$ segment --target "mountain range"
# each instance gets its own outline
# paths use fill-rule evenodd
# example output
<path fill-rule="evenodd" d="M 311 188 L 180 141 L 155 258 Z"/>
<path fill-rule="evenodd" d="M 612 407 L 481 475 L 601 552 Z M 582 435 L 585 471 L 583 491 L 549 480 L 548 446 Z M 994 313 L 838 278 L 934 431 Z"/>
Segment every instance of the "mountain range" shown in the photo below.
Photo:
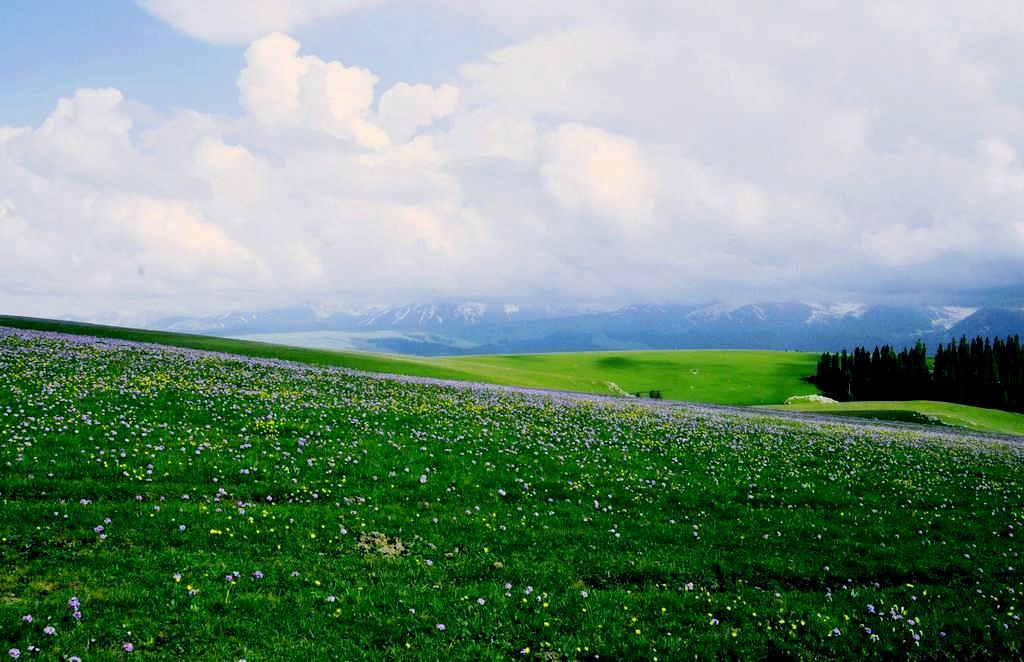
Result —
<path fill-rule="evenodd" d="M 1024 308 L 941 306 L 906 306 L 800 302 L 747 303 L 718 303 L 711 305 L 633 305 L 611 310 L 571 306 L 535 306 L 489 302 L 444 302 L 352 307 L 317 300 L 292 307 L 200 317 L 132 316 L 117 312 L 81 321 L 190 333 L 243 338 L 295 345 L 428 356 L 439 355 L 606 350 L 732 348 L 825 351 L 890 343 L 898 348 L 923 340 L 931 347 L 961 336 L 1024 334 Z"/>

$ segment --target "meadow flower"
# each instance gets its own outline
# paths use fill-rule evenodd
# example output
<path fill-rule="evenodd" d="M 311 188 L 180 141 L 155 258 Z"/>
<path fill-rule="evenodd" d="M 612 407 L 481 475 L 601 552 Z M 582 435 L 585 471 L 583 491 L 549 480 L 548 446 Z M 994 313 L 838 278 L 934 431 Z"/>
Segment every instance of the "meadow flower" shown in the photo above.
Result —
<path fill-rule="evenodd" d="M 252 575 L 253 579 L 257 580 L 261 580 L 264 576 L 262 572 L 258 570 L 257 570 L 252 573 Z"/>
<path fill-rule="evenodd" d="M 11 648 L 8 652 L 9 657 L 14 658 L 20 658 L 21 654 L 20 650 L 16 648 Z"/>
<path fill-rule="evenodd" d="M 33 617 L 31 614 L 27 614 L 22 617 L 22 621 L 25 622 L 30 623 L 33 621 Z"/>
<path fill-rule="evenodd" d="M 445 631 L 447 629 L 446 628 L 445 624 L 441 623 L 438 623 L 436 626 L 437 629 L 441 631 Z"/>
<path fill-rule="evenodd" d="M 49 635 L 55 635 L 56 633 L 56 628 L 52 626 L 46 626 L 43 630 L 44 634 Z"/>
<path fill-rule="evenodd" d="M 134 647 L 133 643 L 125 641 L 122 645 L 122 649 L 126 652 L 130 653 L 130 652 L 134 651 Z"/>

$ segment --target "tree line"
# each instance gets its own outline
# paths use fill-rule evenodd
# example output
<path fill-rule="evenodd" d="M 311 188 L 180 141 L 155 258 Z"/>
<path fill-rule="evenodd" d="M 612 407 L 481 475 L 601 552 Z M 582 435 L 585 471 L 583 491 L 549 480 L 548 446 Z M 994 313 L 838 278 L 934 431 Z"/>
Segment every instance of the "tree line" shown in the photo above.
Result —
<path fill-rule="evenodd" d="M 939 345 L 930 369 L 925 343 L 918 341 L 913 348 L 905 348 L 898 352 L 891 346 L 875 347 L 873 351 L 858 346 L 852 352 L 824 353 L 819 360 L 813 382 L 827 395 L 839 401 L 864 400 L 903 400 L 930 399 L 1019 412 L 1024 412 L 1024 353 L 1018 335 L 1004 339 L 977 337 L 969 341 L 966 336 L 947 345 Z"/>

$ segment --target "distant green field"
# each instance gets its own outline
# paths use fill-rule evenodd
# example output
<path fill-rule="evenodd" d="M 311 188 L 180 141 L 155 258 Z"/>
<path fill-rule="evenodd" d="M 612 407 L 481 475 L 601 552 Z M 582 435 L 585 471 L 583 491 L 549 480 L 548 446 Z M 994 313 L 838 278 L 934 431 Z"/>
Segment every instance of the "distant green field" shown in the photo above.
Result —
<path fill-rule="evenodd" d="M 435 364 L 468 374 L 481 381 L 544 388 L 602 393 L 661 391 L 664 398 L 668 399 L 732 405 L 780 404 L 789 396 L 818 393 L 818 389 L 800 378 L 814 374 L 817 355 L 811 353 L 733 350 L 683 350 L 679 351 L 601 352 L 451 357 L 436 360 Z"/>
<path fill-rule="evenodd" d="M 950 403 L 930 401 L 859 401 L 829 404 L 809 403 L 771 407 L 783 411 L 794 411 L 853 416 L 861 418 L 877 418 L 881 420 L 892 420 L 912 422 L 922 422 L 913 415 L 930 417 L 945 425 L 964 427 L 976 430 L 1024 435 L 1024 415 L 1008 412 Z"/>
<path fill-rule="evenodd" d="M 242 340 L 45 320 L 0 316 L 0 325 L 32 329 L 94 335 L 265 358 L 276 358 L 320 365 L 332 365 L 377 372 L 473 381 L 524 387 L 577 391 L 612 395 L 659 390 L 666 399 L 733 405 L 780 404 L 789 396 L 818 393 L 817 389 L 800 378 L 813 374 L 818 355 L 812 353 L 728 350 L 702 350 L 505 355 L 423 358 L 294 347 Z"/>

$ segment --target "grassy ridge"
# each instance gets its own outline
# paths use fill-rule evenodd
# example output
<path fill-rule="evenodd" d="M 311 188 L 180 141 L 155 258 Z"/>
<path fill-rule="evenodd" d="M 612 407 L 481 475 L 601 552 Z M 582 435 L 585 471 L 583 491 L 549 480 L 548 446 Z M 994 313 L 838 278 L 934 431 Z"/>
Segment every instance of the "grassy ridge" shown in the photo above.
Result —
<path fill-rule="evenodd" d="M 850 415 L 863 418 L 877 417 L 881 420 L 907 420 L 911 422 L 921 422 L 911 418 L 901 419 L 900 413 L 910 413 L 935 419 L 946 425 L 968 428 L 974 430 L 1024 435 L 1024 415 L 992 409 L 988 409 L 959 404 L 931 401 L 856 401 L 839 403 L 804 403 L 772 407 L 784 411 L 794 411 L 838 415 Z"/>
<path fill-rule="evenodd" d="M 707 351 L 703 350 L 616 352 L 595 352 L 429 358 L 405 357 L 296 347 L 243 340 L 37 319 L 0 316 L 0 326 L 72 333 L 139 341 L 265 358 L 276 358 L 313 364 L 339 366 L 375 372 L 475 381 L 505 385 L 596 393 L 605 395 L 658 389 L 668 399 L 734 405 L 779 404 L 790 396 L 816 393 L 817 389 L 800 378 L 813 374 L 817 355 L 809 353 L 764 351 Z"/>
<path fill-rule="evenodd" d="M 343 367 L 366 371 L 446 379 L 472 380 L 474 376 L 452 368 L 412 358 L 296 347 L 210 336 L 135 329 L 83 323 L 10 316 L 0 316 L 0 326 L 25 329 L 76 334 L 160 344 L 191 349 L 220 352 L 260 358 L 269 358 L 294 361 L 315 365 Z"/>

